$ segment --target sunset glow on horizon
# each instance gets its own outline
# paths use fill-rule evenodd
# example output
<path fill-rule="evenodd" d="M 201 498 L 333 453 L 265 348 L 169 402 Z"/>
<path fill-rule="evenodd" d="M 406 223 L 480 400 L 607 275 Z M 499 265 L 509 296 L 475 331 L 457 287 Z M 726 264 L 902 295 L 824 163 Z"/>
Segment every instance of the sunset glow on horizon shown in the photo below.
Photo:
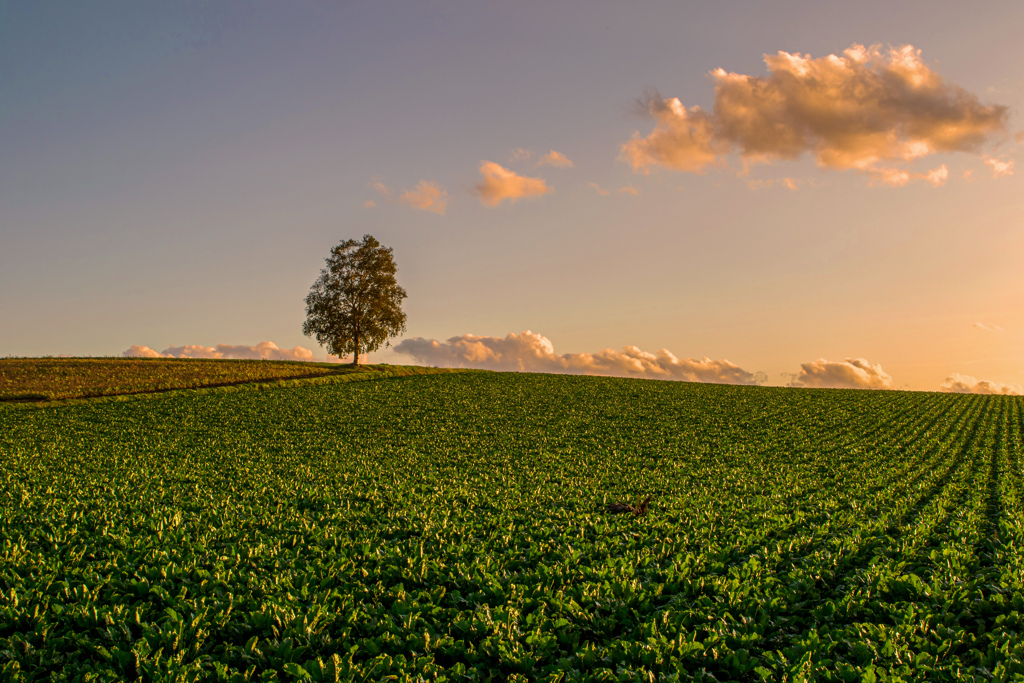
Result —
<path fill-rule="evenodd" d="M 4 320 L 0 354 L 327 360 L 327 352 L 301 333 L 305 296 L 333 245 L 369 233 L 393 249 L 408 316 L 407 333 L 369 361 L 741 384 L 1024 394 L 1024 195 L 1018 162 L 1024 147 L 1024 51 L 1014 29 L 1024 24 L 1024 5 L 1005 3 L 980 12 L 960 3 L 732 3 L 697 6 L 568 2 L 557 7 L 446 2 L 168 5 L 118 2 L 6 5 L 0 14 L 0 302 Z"/>

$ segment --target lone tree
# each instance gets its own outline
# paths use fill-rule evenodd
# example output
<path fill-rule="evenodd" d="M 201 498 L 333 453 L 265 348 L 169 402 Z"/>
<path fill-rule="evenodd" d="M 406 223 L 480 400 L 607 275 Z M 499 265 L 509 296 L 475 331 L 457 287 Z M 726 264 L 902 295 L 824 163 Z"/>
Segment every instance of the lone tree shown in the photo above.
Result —
<path fill-rule="evenodd" d="M 383 246 L 371 235 L 364 235 L 362 242 L 347 240 L 333 248 L 324 268 L 305 299 L 307 317 L 302 329 L 305 335 L 312 336 L 332 354 L 339 356 L 353 354 L 353 366 L 358 364 L 360 352 L 376 351 L 388 338 L 405 331 L 406 315 L 401 308 L 402 299 L 407 297 L 406 291 L 398 285 L 395 277 L 396 268 L 391 249 Z"/>

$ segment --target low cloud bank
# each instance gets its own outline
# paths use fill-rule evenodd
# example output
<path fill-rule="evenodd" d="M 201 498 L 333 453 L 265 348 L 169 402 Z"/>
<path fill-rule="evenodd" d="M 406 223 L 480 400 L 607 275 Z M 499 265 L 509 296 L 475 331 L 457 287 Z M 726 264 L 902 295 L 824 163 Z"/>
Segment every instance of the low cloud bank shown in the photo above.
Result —
<path fill-rule="evenodd" d="M 886 389 L 894 389 L 892 377 L 885 373 L 880 364 L 874 364 L 862 358 L 849 358 L 843 361 L 830 361 L 822 358 L 815 361 L 801 364 L 801 370 L 790 385 L 795 387 L 818 388 Z"/>
<path fill-rule="evenodd" d="M 607 349 L 594 353 L 556 354 L 552 342 L 541 335 L 528 330 L 519 334 L 509 334 L 503 338 L 467 334 L 450 338 L 445 342 L 419 337 L 406 339 L 394 347 L 395 352 L 410 356 L 419 362 L 437 366 L 545 373 L 602 375 L 712 383 L 757 384 L 759 377 L 726 360 L 698 359 L 680 359 L 666 349 L 653 353 L 643 351 L 635 346 L 628 346 L 619 351 Z"/>
<path fill-rule="evenodd" d="M 1007 384 L 985 380 L 980 380 L 971 376 L 955 373 L 947 377 L 941 386 L 940 391 L 956 393 L 964 393 L 1010 395 L 1024 395 L 1024 386 L 1013 384 Z"/>
<path fill-rule="evenodd" d="M 172 346 L 160 352 L 147 346 L 133 345 L 122 353 L 122 357 L 151 358 L 195 358 L 273 360 L 314 361 L 323 362 L 324 359 L 316 358 L 311 350 L 298 346 L 291 349 L 282 349 L 272 342 L 264 341 L 254 346 L 219 344 L 208 347 L 197 345 Z M 328 356 L 327 362 L 337 362 L 337 357 Z"/>
<path fill-rule="evenodd" d="M 641 105 L 657 124 L 645 138 L 638 133 L 621 148 L 621 157 L 638 172 L 654 167 L 699 173 L 710 166 L 723 164 L 728 152 L 738 151 L 745 165 L 792 159 L 809 152 L 821 167 L 869 172 L 876 183 L 899 186 L 919 177 L 939 186 L 949 174 L 940 167 L 925 174 L 908 174 L 888 166 L 942 152 L 975 152 L 1005 129 L 1009 108 L 998 105 L 986 106 L 964 88 L 946 82 L 923 63 L 920 50 L 908 45 L 887 50 L 855 44 L 841 54 L 817 58 L 784 52 L 763 56 L 770 74 L 760 77 L 714 70 L 715 98 L 712 112 L 697 106 L 686 108 L 678 98 L 663 99 L 658 93 L 649 94 Z M 985 157 L 995 176 L 1012 173 L 1012 163 Z"/>

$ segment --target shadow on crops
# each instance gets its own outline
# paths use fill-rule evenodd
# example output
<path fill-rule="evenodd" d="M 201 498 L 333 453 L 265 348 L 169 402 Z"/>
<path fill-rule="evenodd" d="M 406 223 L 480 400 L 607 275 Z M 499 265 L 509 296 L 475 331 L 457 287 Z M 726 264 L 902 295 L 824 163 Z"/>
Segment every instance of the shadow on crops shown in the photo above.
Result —
<path fill-rule="evenodd" d="M 745 563 L 753 556 L 767 549 L 773 540 L 791 537 L 802 532 L 822 526 L 831 518 L 829 512 L 821 512 L 775 530 L 758 543 L 746 547 L 734 553 L 735 559 L 727 564 L 727 568 Z M 859 497 L 871 500 L 886 492 L 893 481 L 911 468 L 916 468 L 916 473 L 908 479 L 902 481 L 900 488 L 907 491 L 933 471 L 930 465 L 943 455 L 941 451 L 928 459 L 929 451 L 925 450 L 921 455 L 890 476 L 859 493 Z M 923 495 L 895 521 L 887 525 L 887 530 L 902 527 L 914 519 L 947 485 L 953 473 L 960 465 L 963 459 L 963 449 L 943 473 Z M 970 411 L 977 412 L 979 405 L 975 402 L 963 404 L 963 410 L 947 422 L 948 426 L 932 438 L 941 443 L 964 422 L 973 419 L 976 431 L 978 421 L 973 415 L 964 415 Z M 917 445 L 931 434 L 931 430 L 944 415 L 937 410 L 905 445 L 901 443 L 899 450 L 901 455 L 913 452 Z M 804 547 L 802 551 L 805 556 L 824 546 L 829 538 L 823 538 L 817 542 Z M 833 527 L 830 536 L 849 530 L 858 523 L 854 517 L 849 524 Z"/>
<path fill-rule="evenodd" d="M 867 537 L 854 553 L 841 561 L 831 573 L 827 567 L 802 567 L 805 574 L 819 577 L 816 581 L 788 596 L 785 604 L 794 608 L 781 610 L 776 617 L 790 625 L 779 630 L 776 635 L 764 641 L 760 649 L 781 650 L 791 646 L 796 638 L 802 635 L 811 624 L 807 623 L 806 603 L 811 602 L 821 604 L 842 599 L 849 579 L 870 566 L 878 555 L 887 556 L 895 552 L 899 540 L 929 506 L 949 485 L 955 473 L 963 466 L 966 454 L 973 450 L 981 423 L 983 401 L 972 401 L 969 429 L 964 434 L 962 445 L 949 465 L 927 490 L 897 517 L 892 518 L 882 530 Z M 970 481 L 977 472 L 982 458 L 977 453 L 970 464 L 966 479 Z M 959 502 L 946 508 L 953 511 L 966 494 L 961 494 Z M 837 623 L 842 620 L 837 614 L 834 619 Z M 931 527 L 941 529 L 941 523 Z"/>

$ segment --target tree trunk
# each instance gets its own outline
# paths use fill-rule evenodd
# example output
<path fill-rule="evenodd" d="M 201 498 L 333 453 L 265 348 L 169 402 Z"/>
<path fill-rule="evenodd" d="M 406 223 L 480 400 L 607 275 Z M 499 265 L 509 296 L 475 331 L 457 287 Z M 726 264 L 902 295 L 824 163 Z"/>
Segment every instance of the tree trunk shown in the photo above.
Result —
<path fill-rule="evenodd" d="M 354 356 L 352 364 L 353 366 L 357 366 L 359 361 L 359 335 L 357 330 L 354 336 Z"/>

